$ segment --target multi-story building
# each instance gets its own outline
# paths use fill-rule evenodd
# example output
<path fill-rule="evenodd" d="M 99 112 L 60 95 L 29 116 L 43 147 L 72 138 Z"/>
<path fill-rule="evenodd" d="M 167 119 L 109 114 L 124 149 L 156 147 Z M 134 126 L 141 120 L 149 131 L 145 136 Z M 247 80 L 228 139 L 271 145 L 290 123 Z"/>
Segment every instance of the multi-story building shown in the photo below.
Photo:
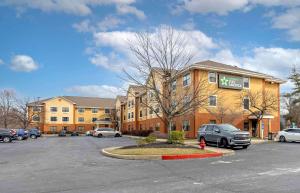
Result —
<path fill-rule="evenodd" d="M 185 130 L 186 136 L 192 138 L 197 136 L 197 130 L 201 125 L 209 123 L 220 123 L 229 122 L 242 130 L 249 131 L 253 136 L 266 137 L 269 132 L 277 133 L 280 129 L 280 84 L 285 82 L 284 81 L 269 75 L 244 69 L 238 67 L 210 61 L 206 61 L 192 64 L 180 73 L 172 85 L 172 89 L 174 89 L 174 97 L 183 93 L 189 88 L 195 89 L 203 79 L 207 85 L 201 92 L 209 95 L 204 105 L 200 106 L 192 112 L 181 114 L 175 117 L 172 121 L 171 128 L 174 130 Z M 152 129 L 163 133 L 167 133 L 167 124 L 159 117 L 163 117 L 162 113 L 160 108 L 155 106 L 157 102 L 153 97 L 153 93 L 142 86 L 130 86 L 126 98 L 127 100 L 123 102 L 120 108 L 123 114 L 121 127 L 123 131 L 128 130 L 135 130 Z M 251 100 L 242 94 L 248 92 L 257 93 L 263 95 L 267 92 L 274 96 L 277 101 L 274 110 L 265 113 L 260 121 L 253 113 L 255 107 L 249 104 Z M 163 89 L 163 80 L 157 77 L 157 89 Z M 222 111 L 229 111 L 226 116 L 220 118 Z M 146 100 L 148 105 L 143 105 Z M 153 107 L 150 110 L 149 106 Z"/>
<path fill-rule="evenodd" d="M 28 105 L 28 114 L 33 117 L 32 120 L 32 125 L 40 128 L 42 132 L 49 133 L 56 133 L 64 129 L 68 131 L 74 131 L 83 132 L 89 130 L 91 130 L 96 127 L 115 127 L 115 99 L 105 98 L 89 97 L 67 96 L 60 96 L 42 100 L 33 102 Z"/>

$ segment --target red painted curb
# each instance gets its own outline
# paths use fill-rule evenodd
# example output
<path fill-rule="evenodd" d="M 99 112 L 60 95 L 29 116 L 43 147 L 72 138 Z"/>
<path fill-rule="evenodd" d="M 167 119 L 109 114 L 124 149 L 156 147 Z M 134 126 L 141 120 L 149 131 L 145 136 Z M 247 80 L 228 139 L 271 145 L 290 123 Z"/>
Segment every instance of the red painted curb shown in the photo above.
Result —
<path fill-rule="evenodd" d="M 190 154 L 174 155 L 162 155 L 162 160 L 170 160 L 187 159 L 193 159 L 200 158 L 198 159 L 204 158 L 219 157 L 223 155 L 223 153 L 209 153 L 205 154 Z"/>

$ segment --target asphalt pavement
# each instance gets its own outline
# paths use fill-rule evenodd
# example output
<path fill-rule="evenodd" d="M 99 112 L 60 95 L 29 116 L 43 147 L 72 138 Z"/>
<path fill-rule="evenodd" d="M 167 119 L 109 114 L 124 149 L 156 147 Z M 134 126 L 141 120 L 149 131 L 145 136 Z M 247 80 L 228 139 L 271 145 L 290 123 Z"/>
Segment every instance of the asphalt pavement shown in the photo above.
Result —
<path fill-rule="evenodd" d="M 168 161 L 158 160 L 123 160 L 106 157 L 100 154 L 101 149 L 107 147 L 128 145 L 135 144 L 134 140 L 124 137 L 118 138 L 70 137 L 43 137 L 36 140 L 16 141 L 10 144 L 0 143 L 0 193 L 103 193 L 189 193 L 193 192 L 210 193 L 225 193 L 234 192 L 239 193 L 243 192 L 252 193 L 300 192 L 300 144 L 294 143 L 269 143 L 253 145 L 246 150 L 236 150 L 236 155 L 218 158 Z"/>

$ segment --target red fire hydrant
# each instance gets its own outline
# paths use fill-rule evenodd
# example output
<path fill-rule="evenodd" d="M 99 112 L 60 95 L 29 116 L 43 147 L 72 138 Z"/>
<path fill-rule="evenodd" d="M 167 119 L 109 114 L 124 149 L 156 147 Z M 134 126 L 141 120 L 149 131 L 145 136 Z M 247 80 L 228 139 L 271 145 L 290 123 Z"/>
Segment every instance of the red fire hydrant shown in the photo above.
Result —
<path fill-rule="evenodd" d="M 206 146 L 205 141 L 203 138 L 200 140 L 199 147 L 200 145 L 200 149 L 204 150 L 205 146 Z"/>

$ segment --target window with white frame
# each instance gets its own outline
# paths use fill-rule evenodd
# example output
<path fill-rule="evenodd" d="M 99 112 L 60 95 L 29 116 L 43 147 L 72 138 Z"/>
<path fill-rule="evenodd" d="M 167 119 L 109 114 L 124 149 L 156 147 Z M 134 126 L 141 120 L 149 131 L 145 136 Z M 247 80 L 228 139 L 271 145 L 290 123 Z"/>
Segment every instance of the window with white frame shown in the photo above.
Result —
<path fill-rule="evenodd" d="M 131 114 L 129 112 L 128 114 L 128 119 L 132 118 L 131 117 Z"/>
<path fill-rule="evenodd" d="M 176 90 L 176 83 L 177 85 L 176 80 L 174 80 L 171 84 L 171 90 L 174 91 Z"/>
<path fill-rule="evenodd" d="M 33 115 L 32 120 L 36 122 L 39 122 L 40 120 L 40 119 L 39 115 Z"/>
<path fill-rule="evenodd" d="M 110 113 L 110 109 L 106 108 L 105 111 L 106 114 L 109 114 Z"/>
<path fill-rule="evenodd" d="M 131 118 L 134 118 L 134 114 L 135 113 L 131 112 Z"/>
<path fill-rule="evenodd" d="M 243 80 L 243 87 L 245 88 L 249 88 L 250 86 L 250 79 L 248 77 L 244 77 Z"/>
<path fill-rule="evenodd" d="M 84 108 L 78 108 L 77 112 L 78 111 L 80 113 L 84 113 Z"/>
<path fill-rule="evenodd" d="M 62 107 L 62 112 L 69 112 L 69 107 Z"/>
<path fill-rule="evenodd" d="M 50 112 L 57 112 L 57 107 L 50 107 Z"/>
<path fill-rule="evenodd" d="M 209 96 L 209 106 L 217 106 L 217 96 Z"/>
<path fill-rule="evenodd" d="M 183 76 L 183 86 L 186 86 L 190 85 L 191 81 L 191 74 L 189 73 Z"/>
<path fill-rule="evenodd" d="M 149 113 L 151 116 L 153 113 L 153 108 L 150 108 Z"/>
<path fill-rule="evenodd" d="M 186 107 L 188 107 L 190 104 L 191 97 L 189 96 L 184 96 L 183 102 L 183 106 Z"/>
<path fill-rule="evenodd" d="M 96 116 L 95 118 L 94 116 L 92 119 L 92 122 L 96 122 L 97 120 Z"/>
<path fill-rule="evenodd" d="M 50 117 L 50 121 L 52 122 L 56 122 L 57 121 L 57 117 Z"/>
<path fill-rule="evenodd" d="M 184 120 L 182 125 L 182 129 L 185 131 L 189 131 L 190 129 L 190 124 L 189 120 Z"/>
<path fill-rule="evenodd" d="M 78 117 L 78 122 L 84 122 L 84 117 Z"/>
<path fill-rule="evenodd" d="M 69 121 L 69 117 L 62 117 L 62 121 L 64 122 L 68 122 Z"/>
<path fill-rule="evenodd" d="M 249 110 L 250 108 L 250 102 L 249 98 L 245 97 L 243 100 L 243 105 L 245 110 Z"/>
<path fill-rule="evenodd" d="M 84 126 L 78 126 L 77 128 L 79 132 L 83 132 L 84 130 Z"/>
<path fill-rule="evenodd" d="M 208 75 L 209 83 L 216 83 L 217 81 L 217 74 L 214 72 L 209 72 Z"/>
<path fill-rule="evenodd" d="M 140 117 L 143 117 L 143 112 L 144 111 L 140 110 Z"/>
<path fill-rule="evenodd" d="M 49 129 L 51 133 L 55 133 L 57 131 L 57 127 L 55 126 L 50 126 Z"/>
<path fill-rule="evenodd" d="M 98 113 L 98 108 L 92 108 L 92 113 Z"/>

